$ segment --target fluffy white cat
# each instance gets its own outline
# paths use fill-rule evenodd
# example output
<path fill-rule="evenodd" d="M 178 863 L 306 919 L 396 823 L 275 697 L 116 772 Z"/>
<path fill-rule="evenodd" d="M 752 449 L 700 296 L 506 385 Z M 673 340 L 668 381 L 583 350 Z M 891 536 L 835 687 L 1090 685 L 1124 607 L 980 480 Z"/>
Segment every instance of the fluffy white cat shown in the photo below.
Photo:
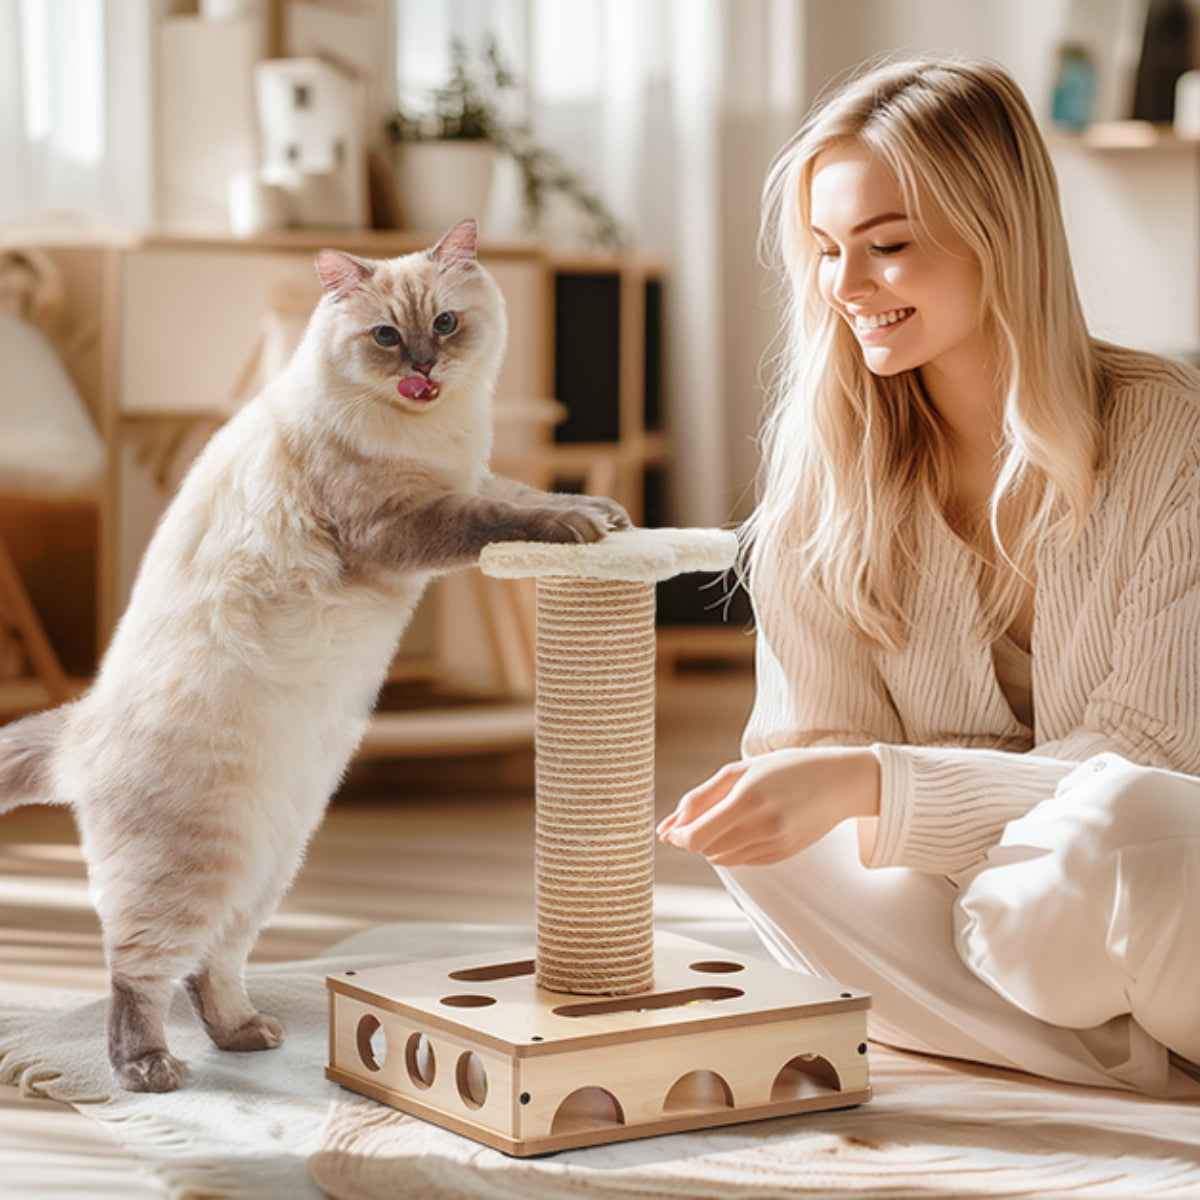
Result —
<path fill-rule="evenodd" d="M 629 522 L 619 506 L 609 500 L 543 493 L 490 474 L 491 398 L 507 335 L 501 291 L 476 259 L 474 222 L 462 222 L 428 252 L 370 262 L 327 249 L 316 258 L 325 293 L 288 368 L 213 437 L 190 471 L 145 554 L 133 595 L 91 690 L 77 701 L 0 729 L 0 811 L 24 802 L 66 803 L 75 809 L 111 975 L 109 1054 L 116 1080 L 129 1090 L 164 1091 L 180 1087 L 186 1070 L 167 1048 L 163 1022 L 173 987 L 182 978 L 197 1013 L 216 1045 L 233 1050 L 273 1048 L 284 1036 L 279 1022 L 254 1010 L 241 980 L 247 955 L 285 891 L 363 733 L 397 643 L 426 584 L 437 573 L 474 563 L 484 545 L 496 540 L 591 541 Z"/>

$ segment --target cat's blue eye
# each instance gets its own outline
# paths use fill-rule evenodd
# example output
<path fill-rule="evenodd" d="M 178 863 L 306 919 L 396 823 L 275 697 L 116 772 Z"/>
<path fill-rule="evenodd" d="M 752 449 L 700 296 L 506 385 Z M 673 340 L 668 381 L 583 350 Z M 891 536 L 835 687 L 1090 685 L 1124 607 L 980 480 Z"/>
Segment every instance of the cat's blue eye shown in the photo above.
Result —
<path fill-rule="evenodd" d="M 433 324 L 433 332 L 439 336 L 445 336 L 454 332 L 458 326 L 458 316 L 452 312 L 442 312 L 435 317 Z"/>
<path fill-rule="evenodd" d="M 374 341 L 382 347 L 394 347 L 400 344 L 401 338 L 400 332 L 394 327 L 389 325 L 381 325 L 374 328 L 372 332 Z"/>

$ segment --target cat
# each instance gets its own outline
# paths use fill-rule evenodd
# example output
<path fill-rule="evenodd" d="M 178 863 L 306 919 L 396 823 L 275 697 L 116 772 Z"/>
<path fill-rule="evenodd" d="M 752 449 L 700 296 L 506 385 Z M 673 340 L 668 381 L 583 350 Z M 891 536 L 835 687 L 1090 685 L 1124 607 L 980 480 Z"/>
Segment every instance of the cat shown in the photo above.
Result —
<path fill-rule="evenodd" d="M 147 548 L 130 601 L 90 690 L 77 700 L 0 728 L 0 811 L 33 801 L 73 806 L 109 968 L 108 1054 L 116 1082 L 126 1090 L 160 1092 L 181 1087 L 187 1069 L 167 1048 L 163 1018 L 180 978 L 200 1021 L 217 1047 L 242 1051 L 272 1048 L 283 1038 L 280 1022 L 255 1010 L 241 981 L 247 955 L 288 887 L 366 726 L 396 646 L 429 579 L 472 563 L 491 541 L 588 542 L 629 524 L 624 509 L 609 499 L 545 493 L 488 473 L 491 398 L 506 339 L 504 303 L 498 286 L 476 258 L 476 224 L 464 220 L 429 250 L 389 260 L 368 260 L 325 249 L 315 259 L 324 292 L 290 364 L 213 436 L 187 474 Z"/>

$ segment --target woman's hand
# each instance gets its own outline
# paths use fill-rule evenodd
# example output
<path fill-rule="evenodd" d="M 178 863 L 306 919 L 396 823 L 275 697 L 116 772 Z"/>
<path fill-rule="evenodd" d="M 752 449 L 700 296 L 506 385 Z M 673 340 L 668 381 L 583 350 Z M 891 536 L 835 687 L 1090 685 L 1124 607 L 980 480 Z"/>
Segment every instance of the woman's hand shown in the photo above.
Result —
<path fill-rule="evenodd" d="M 782 861 L 814 843 L 848 817 L 878 817 L 880 780 L 878 760 L 868 748 L 828 749 L 783 749 L 728 765 L 684 796 L 674 812 L 659 824 L 658 835 L 665 843 L 700 854 L 717 866 L 765 865 Z"/>

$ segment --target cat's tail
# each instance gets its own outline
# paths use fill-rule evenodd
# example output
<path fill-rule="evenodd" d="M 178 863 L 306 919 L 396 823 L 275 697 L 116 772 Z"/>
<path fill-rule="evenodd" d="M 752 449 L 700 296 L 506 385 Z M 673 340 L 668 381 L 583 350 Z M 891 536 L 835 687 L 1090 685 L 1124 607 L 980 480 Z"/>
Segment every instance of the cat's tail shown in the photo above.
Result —
<path fill-rule="evenodd" d="M 65 724 L 67 709 L 62 707 L 40 712 L 0 727 L 0 814 L 23 805 L 37 803 L 62 803 L 61 798 L 55 795 L 49 773 L 49 759 Z"/>

